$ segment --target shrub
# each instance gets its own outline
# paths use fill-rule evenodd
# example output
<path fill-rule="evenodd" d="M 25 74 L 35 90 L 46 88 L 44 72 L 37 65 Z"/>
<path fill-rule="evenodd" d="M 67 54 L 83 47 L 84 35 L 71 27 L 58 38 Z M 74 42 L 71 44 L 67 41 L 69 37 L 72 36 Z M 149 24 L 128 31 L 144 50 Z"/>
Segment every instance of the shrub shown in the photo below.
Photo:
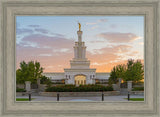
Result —
<path fill-rule="evenodd" d="M 22 88 L 18 88 L 17 87 L 16 92 L 26 92 L 26 90 Z"/>
<path fill-rule="evenodd" d="M 132 82 L 133 87 L 134 85 L 138 85 L 142 87 L 141 85 L 143 85 L 145 83 L 140 81 L 138 82 Z"/>
<path fill-rule="evenodd" d="M 64 84 L 66 83 L 60 82 L 52 82 L 52 84 Z"/>
<path fill-rule="evenodd" d="M 49 78 L 45 76 L 41 76 L 40 79 L 40 83 L 43 84 L 47 84 L 47 87 L 51 87 L 52 83 L 50 79 Z"/>
<path fill-rule="evenodd" d="M 94 84 L 108 84 L 108 82 L 97 82 Z"/>
<path fill-rule="evenodd" d="M 104 91 L 113 91 L 113 90 L 112 86 L 108 86 L 96 85 L 81 85 L 77 87 L 78 86 L 72 85 L 62 85 L 58 86 L 48 87 L 46 90 L 46 92 L 90 92 L 95 91 L 93 92 Z"/>
<path fill-rule="evenodd" d="M 135 87 L 131 90 L 134 91 L 144 91 L 144 87 Z"/>

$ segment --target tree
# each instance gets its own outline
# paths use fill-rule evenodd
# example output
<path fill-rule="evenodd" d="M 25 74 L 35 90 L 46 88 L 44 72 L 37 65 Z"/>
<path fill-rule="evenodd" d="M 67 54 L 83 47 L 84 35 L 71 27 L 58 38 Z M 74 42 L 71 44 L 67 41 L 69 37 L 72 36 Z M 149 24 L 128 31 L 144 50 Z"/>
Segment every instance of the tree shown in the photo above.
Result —
<path fill-rule="evenodd" d="M 117 77 L 118 79 L 116 72 L 116 67 L 113 67 L 113 69 L 111 71 L 109 79 L 109 84 L 116 84 L 118 81 Z"/>
<path fill-rule="evenodd" d="M 26 80 L 27 78 L 28 80 L 28 69 L 27 65 L 25 61 L 22 61 L 20 64 L 20 70 L 19 68 L 16 72 L 16 82 L 22 84 L 24 84 Z"/>
<path fill-rule="evenodd" d="M 144 68 L 140 60 L 137 60 L 135 63 L 134 60 L 128 60 L 128 64 L 126 65 L 128 65 L 128 69 L 126 71 L 124 79 L 126 81 L 134 81 L 134 82 L 142 80 L 144 77 Z"/>
<path fill-rule="evenodd" d="M 16 82 L 19 83 L 23 83 L 24 85 L 25 81 L 31 81 L 31 83 L 36 83 L 38 79 L 39 78 L 41 77 L 43 72 L 43 68 L 41 67 L 39 62 L 35 61 L 34 63 L 34 61 L 30 61 L 27 63 L 24 61 L 23 60 L 20 64 L 20 68 L 18 70 L 17 68 L 16 75 Z"/>
<path fill-rule="evenodd" d="M 115 85 L 118 81 L 118 78 L 123 78 L 125 73 L 125 69 L 126 69 L 124 64 L 119 65 L 115 66 L 114 66 L 112 70 L 111 69 L 111 73 L 109 79 L 109 83 L 113 83 L 112 84 L 114 83 Z"/>
<path fill-rule="evenodd" d="M 127 70 L 131 70 L 134 63 L 134 60 L 132 59 L 128 59 L 127 66 Z"/>
<path fill-rule="evenodd" d="M 144 77 L 144 68 L 140 60 L 134 61 L 133 59 L 129 59 L 126 65 L 125 64 L 121 65 L 114 66 L 112 70 L 111 69 L 111 73 L 109 79 L 109 83 L 116 83 L 118 82 L 118 78 L 122 78 L 125 81 L 131 81 L 136 82 L 142 80 Z"/>
<path fill-rule="evenodd" d="M 35 76 L 33 76 L 37 79 L 41 77 L 43 75 L 41 75 L 43 72 L 43 68 L 41 67 L 39 62 L 35 62 Z"/>
<path fill-rule="evenodd" d="M 117 78 L 123 78 L 125 74 L 126 68 L 127 67 L 123 64 L 119 65 L 117 65 L 116 68 L 116 72 Z"/>
<path fill-rule="evenodd" d="M 136 74 L 135 75 L 134 80 L 136 81 L 140 81 L 140 80 L 144 79 L 144 66 L 142 64 L 140 60 L 137 60 L 134 65 L 133 67 Z"/>
<path fill-rule="evenodd" d="M 22 75 L 22 73 L 20 69 L 19 68 L 16 72 L 16 80 L 17 84 L 24 84 L 25 80 L 25 79 Z"/>

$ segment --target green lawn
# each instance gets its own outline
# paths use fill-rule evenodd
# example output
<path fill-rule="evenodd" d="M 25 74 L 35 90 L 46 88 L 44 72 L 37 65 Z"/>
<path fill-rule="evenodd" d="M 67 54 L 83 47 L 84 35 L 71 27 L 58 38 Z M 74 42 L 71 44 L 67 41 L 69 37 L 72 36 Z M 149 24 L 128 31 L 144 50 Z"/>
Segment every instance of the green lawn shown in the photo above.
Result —
<path fill-rule="evenodd" d="M 16 101 L 29 101 L 29 99 L 27 98 L 16 98 Z M 33 100 L 35 98 L 30 99 Z"/>
<path fill-rule="evenodd" d="M 130 98 L 130 101 L 144 101 L 144 98 Z M 124 98 L 127 99 L 129 98 Z"/>

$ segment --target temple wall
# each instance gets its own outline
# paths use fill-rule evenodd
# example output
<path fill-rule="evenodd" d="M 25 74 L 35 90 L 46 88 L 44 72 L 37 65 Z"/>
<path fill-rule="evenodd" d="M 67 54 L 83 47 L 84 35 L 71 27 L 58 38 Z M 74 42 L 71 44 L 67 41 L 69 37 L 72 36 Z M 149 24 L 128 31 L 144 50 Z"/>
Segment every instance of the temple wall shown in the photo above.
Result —
<path fill-rule="evenodd" d="M 53 72 L 49 73 L 43 73 L 44 76 L 45 74 L 45 76 L 50 78 L 52 80 L 60 80 L 64 79 L 64 72 Z"/>
<path fill-rule="evenodd" d="M 92 79 L 94 74 L 94 78 L 99 79 L 109 79 L 110 73 L 105 72 L 101 73 L 87 72 L 65 72 L 67 73 L 62 72 L 56 73 L 58 72 L 52 72 L 50 73 L 43 73 L 44 76 L 45 74 L 45 76 L 50 78 L 52 80 L 57 80 L 70 79 L 68 80 L 67 80 L 66 84 L 74 84 L 74 79 L 75 75 L 81 74 L 85 75 L 87 79 L 86 78 L 86 83 L 89 84 L 93 84 L 94 82 Z"/>
<path fill-rule="evenodd" d="M 99 72 L 99 74 L 97 71 L 96 75 L 96 79 L 109 79 L 110 75 L 110 73 L 106 72 L 101 72 L 103 73 Z"/>

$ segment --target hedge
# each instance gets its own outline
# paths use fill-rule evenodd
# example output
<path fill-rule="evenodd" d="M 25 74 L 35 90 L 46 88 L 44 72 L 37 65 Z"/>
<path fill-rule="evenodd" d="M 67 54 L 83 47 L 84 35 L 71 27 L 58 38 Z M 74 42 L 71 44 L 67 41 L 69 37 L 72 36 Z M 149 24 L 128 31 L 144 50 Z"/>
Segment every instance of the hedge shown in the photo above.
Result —
<path fill-rule="evenodd" d="M 144 87 L 135 87 L 131 90 L 134 91 L 144 91 Z"/>
<path fill-rule="evenodd" d="M 26 92 L 26 90 L 22 88 L 18 88 L 17 87 L 16 92 Z"/>
<path fill-rule="evenodd" d="M 52 82 L 52 84 L 65 84 L 65 81 L 64 83 L 62 82 Z"/>
<path fill-rule="evenodd" d="M 59 85 L 61 86 L 56 86 L 50 87 L 45 90 L 47 92 L 90 92 L 95 91 L 93 92 L 104 91 L 113 91 L 113 90 L 112 86 L 108 86 L 96 85 L 81 85 L 77 87 L 78 86 L 72 85 Z"/>

